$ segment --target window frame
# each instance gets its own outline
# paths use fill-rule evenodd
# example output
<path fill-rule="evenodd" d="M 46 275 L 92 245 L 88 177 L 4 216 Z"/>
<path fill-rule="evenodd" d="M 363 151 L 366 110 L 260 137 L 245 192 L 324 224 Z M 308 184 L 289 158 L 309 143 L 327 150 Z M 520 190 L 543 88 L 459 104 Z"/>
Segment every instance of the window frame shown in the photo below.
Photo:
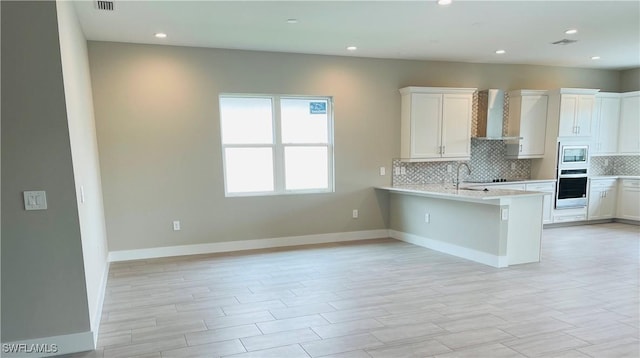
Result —
<path fill-rule="evenodd" d="M 242 197 L 311 194 L 335 193 L 335 182 L 334 133 L 334 119 L 333 96 L 302 95 L 268 94 L 224 93 L 220 93 L 218 97 L 219 115 L 220 141 L 222 153 L 223 176 L 225 197 Z M 221 98 L 253 98 L 270 99 L 272 107 L 272 144 L 224 144 L 223 139 L 223 128 Z M 228 191 L 226 148 L 272 148 L 273 187 L 273 191 L 234 192 Z M 327 101 L 327 143 L 282 143 L 281 99 L 298 99 Z M 327 188 L 317 189 L 300 189 L 286 190 L 285 153 L 285 147 L 327 147 Z"/>

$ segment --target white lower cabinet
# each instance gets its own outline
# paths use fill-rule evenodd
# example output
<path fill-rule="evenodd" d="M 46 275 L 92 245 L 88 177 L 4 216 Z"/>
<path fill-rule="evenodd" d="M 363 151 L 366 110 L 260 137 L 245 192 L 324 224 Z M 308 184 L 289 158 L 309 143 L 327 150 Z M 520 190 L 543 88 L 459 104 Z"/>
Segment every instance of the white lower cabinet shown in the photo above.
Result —
<path fill-rule="evenodd" d="M 580 209 L 563 209 L 559 212 L 558 210 L 555 211 L 553 219 L 553 223 L 562 223 L 580 221 L 585 221 L 587 217 L 585 207 Z"/>
<path fill-rule="evenodd" d="M 619 195 L 617 209 L 617 218 L 640 221 L 640 179 L 622 179 L 619 188 Z"/>
<path fill-rule="evenodd" d="M 543 201 L 543 224 L 548 224 L 553 222 L 553 216 L 552 218 L 554 200 L 555 194 L 555 182 L 545 182 L 543 183 L 536 183 L 526 184 L 525 191 L 537 191 L 545 193 Z"/>
<path fill-rule="evenodd" d="M 553 213 L 555 193 L 555 181 L 537 181 L 529 183 L 525 181 L 526 182 L 512 183 L 489 183 L 481 185 L 474 185 L 471 187 L 479 188 L 484 187 L 505 190 L 515 190 L 544 192 L 545 194 L 543 200 L 543 224 L 548 224 L 553 222 Z M 583 218 L 578 220 L 584 220 L 584 216 Z"/>
<path fill-rule="evenodd" d="M 615 217 L 616 213 L 617 191 L 617 179 L 591 179 L 590 182 L 589 196 L 588 213 L 588 220 L 610 219 Z"/>

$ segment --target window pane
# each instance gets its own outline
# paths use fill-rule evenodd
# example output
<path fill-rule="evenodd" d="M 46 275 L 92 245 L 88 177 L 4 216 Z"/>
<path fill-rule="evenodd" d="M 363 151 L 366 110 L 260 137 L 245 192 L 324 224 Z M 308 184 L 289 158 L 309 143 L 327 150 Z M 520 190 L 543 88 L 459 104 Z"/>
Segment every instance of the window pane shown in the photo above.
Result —
<path fill-rule="evenodd" d="M 281 106 L 281 115 L 282 137 L 283 143 L 328 143 L 328 128 L 329 104 L 327 99 L 304 99 L 284 98 L 280 100 Z"/>
<path fill-rule="evenodd" d="M 227 193 L 234 193 L 261 192 L 274 191 L 273 158 L 273 152 L 271 148 L 225 148 L 226 183 Z"/>
<path fill-rule="evenodd" d="M 328 177 L 328 151 L 327 147 L 285 147 L 285 176 L 286 190 L 323 189 L 329 188 Z"/>
<path fill-rule="evenodd" d="M 273 144 L 272 109 L 272 102 L 270 98 L 240 98 L 220 97 L 220 103 L 222 140 L 223 144 Z"/>

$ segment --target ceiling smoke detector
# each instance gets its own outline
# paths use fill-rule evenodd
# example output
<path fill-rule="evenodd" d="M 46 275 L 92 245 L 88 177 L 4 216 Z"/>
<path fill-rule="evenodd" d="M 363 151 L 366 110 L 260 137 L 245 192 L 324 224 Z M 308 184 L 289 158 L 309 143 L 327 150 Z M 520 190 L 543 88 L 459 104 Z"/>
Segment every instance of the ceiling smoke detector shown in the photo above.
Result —
<path fill-rule="evenodd" d="M 577 42 L 577 40 L 565 39 L 561 39 L 563 40 L 556 41 L 551 43 L 551 44 L 556 45 L 566 45 L 571 44 Z"/>
<path fill-rule="evenodd" d="M 112 1 L 103 1 L 99 0 L 97 1 L 96 2 L 96 7 L 98 10 L 113 11 L 114 9 L 114 2 Z"/>

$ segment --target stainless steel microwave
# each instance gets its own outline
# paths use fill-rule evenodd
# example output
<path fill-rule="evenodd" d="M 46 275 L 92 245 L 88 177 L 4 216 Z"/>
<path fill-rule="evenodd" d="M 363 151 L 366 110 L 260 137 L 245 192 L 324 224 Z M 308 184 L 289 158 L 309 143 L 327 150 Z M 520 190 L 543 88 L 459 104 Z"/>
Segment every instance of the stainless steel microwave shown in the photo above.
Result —
<path fill-rule="evenodd" d="M 559 168 L 587 168 L 588 164 L 588 145 L 564 145 L 560 144 L 559 149 L 559 160 L 558 162 Z"/>

